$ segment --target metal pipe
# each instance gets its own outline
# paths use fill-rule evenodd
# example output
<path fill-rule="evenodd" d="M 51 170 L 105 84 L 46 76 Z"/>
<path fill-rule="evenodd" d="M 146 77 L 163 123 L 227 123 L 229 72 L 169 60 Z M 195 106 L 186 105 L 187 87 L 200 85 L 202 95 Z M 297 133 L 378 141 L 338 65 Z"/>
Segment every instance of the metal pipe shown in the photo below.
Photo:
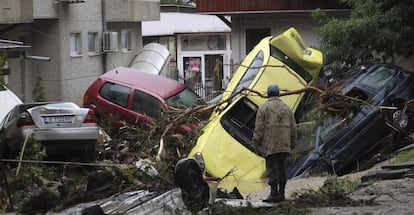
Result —
<path fill-rule="evenodd" d="M 46 61 L 50 61 L 50 57 L 40 56 L 33 56 L 27 55 L 23 58 L 30 60 L 35 60 Z"/>
<path fill-rule="evenodd" d="M 102 40 L 102 51 L 103 49 L 103 43 L 104 45 L 103 38 L 103 33 L 107 31 L 106 13 L 106 0 L 101 0 L 101 4 L 102 22 L 102 32 L 101 36 Z M 107 54 L 106 52 L 102 52 L 102 56 L 103 72 L 101 73 L 105 73 L 107 70 L 106 63 L 107 65 Z"/>

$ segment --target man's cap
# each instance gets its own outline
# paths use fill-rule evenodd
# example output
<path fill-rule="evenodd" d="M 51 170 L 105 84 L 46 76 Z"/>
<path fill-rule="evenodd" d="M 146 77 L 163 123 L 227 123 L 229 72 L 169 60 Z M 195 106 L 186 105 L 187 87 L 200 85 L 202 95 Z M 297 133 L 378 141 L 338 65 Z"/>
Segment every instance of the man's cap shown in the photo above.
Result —
<path fill-rule="evenodd" d="M 273 85 L 269 85 L 267 90 L 267 94 L 269 97 L 272 96 L 278 96 L 279 94 L 279 86 L 276 84 L 271 84 Z"/>

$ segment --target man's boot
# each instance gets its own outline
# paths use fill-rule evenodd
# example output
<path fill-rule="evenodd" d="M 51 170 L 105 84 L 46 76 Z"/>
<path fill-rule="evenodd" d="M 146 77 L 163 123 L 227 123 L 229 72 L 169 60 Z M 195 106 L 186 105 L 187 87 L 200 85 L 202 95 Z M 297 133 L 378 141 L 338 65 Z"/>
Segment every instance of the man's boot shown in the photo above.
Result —
<path fill-rule="evenodd" d="M 279 185 L 279 188 L 277 192 L 276 201 L 274 202 L 278 202 L 285 201 L 285 193 L 284 189 L 285 191 L 285 186 L 281 185 Z"/>
<path fill-rule="evenodd" d="M 265 199 L 264 198 L 263 202 L 267 202 L 270 203 L 275 202 L 277 201 L 278 193 L 277 185 L 271 185 L 271 192 L 269 196 Z"/>

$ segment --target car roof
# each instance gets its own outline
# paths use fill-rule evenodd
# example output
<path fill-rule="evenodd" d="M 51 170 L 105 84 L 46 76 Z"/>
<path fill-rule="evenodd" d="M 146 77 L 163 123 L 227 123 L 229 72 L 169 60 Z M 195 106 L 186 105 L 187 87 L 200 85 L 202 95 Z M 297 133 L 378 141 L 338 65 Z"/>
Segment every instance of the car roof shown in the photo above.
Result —
<path fill-rule="evenodd" d="M 0 85 L 0 121 L 6 116 L 9 111 L 17 105 L 22 103 L 22 101 L 11 91 L 4 86 Z"/>
<path fill-rule="evenodd" d="M 107 72 L 100 76 L 101 79 L 109 81 L 116 83 L 121 83 L 144 91 L 149 92 L 156 94 L 165 99 L 173 95 L 182 90 L 187 86 L 174 80 L 161 76 L 148 73 L 134 69 L 123 67 L 118 67 Z"/>

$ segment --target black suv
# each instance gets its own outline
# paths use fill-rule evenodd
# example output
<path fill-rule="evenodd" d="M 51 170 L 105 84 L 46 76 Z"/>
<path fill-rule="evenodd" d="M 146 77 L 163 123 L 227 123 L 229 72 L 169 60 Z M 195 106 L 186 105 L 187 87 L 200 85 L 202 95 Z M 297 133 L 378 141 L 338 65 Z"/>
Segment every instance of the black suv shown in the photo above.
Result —
<path fill-rule="evenodd" d="M 361 102 L 357 110 L 352 113 L 352 117 L 345 121 L 343 117 L 334 117 L 332 116 L 325 118 L 323 123 L 317 127 L 315 145 L 313 149 L 296 159 L 289 169 L 289 177 L 304 176 L 314 171 L 327 170 L 338 175 L 346 174 L 355 169 L 364 161 L 368 158 L 371 158 L 386 148 L 397 148 L 402 147 L 403 141 L 393 142 L 400 145 L 388 145 L 391 141 L 385 141 L 393 129 L 399 131 L 398 134 L 410 132 L 413 128 L 412 123 L 413 110 L 409 106 L 410 100 L 414 95 L 414 82 L 410 73 L 399 67 L 394 65 L 381 63 L 375 63 L 360 69 L 349 79 L 340 86 L 340 94 L 354 98 L 367 103 Z"/>

